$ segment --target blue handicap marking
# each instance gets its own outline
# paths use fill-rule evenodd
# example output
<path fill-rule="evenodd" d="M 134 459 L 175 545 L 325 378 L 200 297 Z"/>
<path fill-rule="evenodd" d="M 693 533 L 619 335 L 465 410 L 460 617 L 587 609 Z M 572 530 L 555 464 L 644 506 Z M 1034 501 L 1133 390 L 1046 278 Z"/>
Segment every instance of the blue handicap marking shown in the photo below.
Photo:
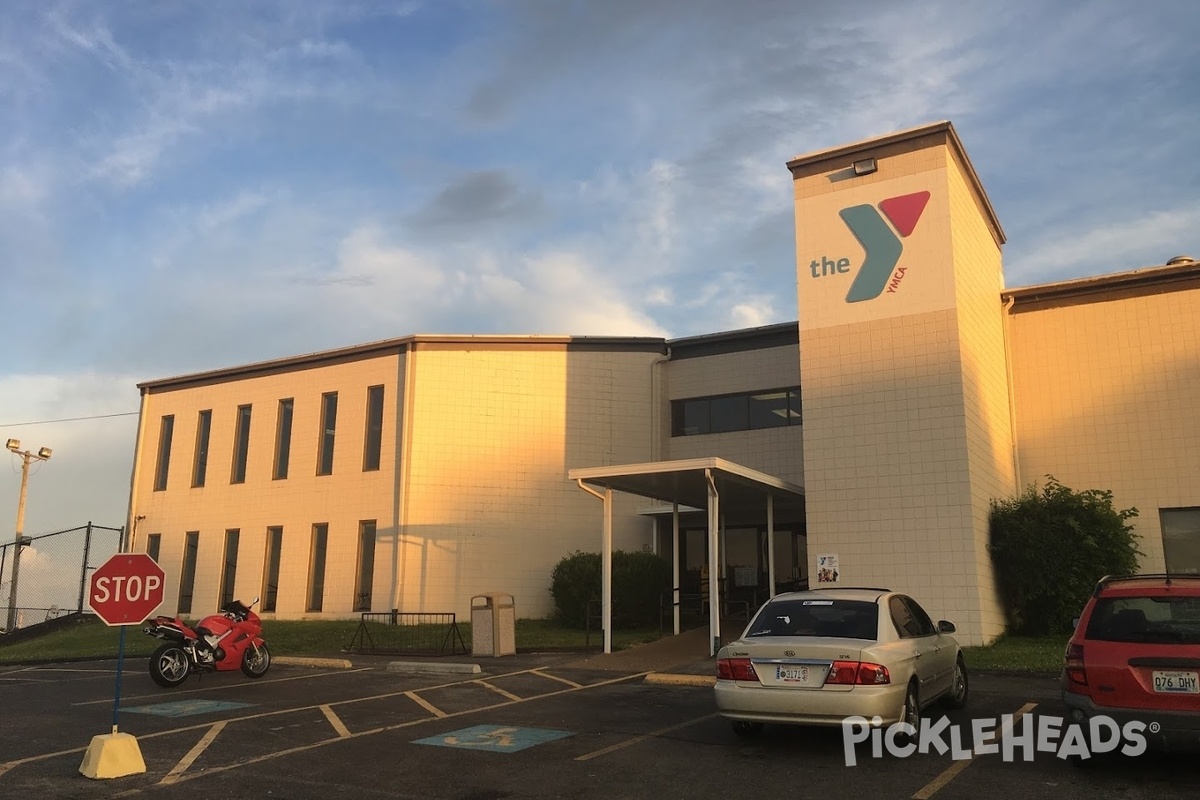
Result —
<path fill-rule="evenodd" d="M 122 709 L 128 713 L 147 714 L 168 717 L 182 717 L 250 707 L 252 704 L 224 701 L 219 701 L 199 699 L 193 699 L 142 706 L 128 707 Z"/>
<path fill-rule="evenodd" d="M 573 735 L 571 731 L 492 725 L 479 725 L 415 741 L 414 744 L 420 744 L 510 753 Z"/>

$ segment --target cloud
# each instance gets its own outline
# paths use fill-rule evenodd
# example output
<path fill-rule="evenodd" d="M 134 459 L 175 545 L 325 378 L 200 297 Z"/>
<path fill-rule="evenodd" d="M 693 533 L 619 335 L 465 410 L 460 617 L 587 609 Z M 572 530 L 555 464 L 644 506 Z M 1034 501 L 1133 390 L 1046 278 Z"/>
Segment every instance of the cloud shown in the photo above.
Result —
<path fill-rule="evenodd" d="M 1146 255 L 1152 245 L 1162 246 L 1189 240 L 1196 242 L 1196 232 L 1200 227 L 1200 202 L 1181 207 L 1151 212 L 1138 218 L 1122 222 L 1104 222 L 1091 227 L 1078 226 L 1049 234 L 1019 251 L 1017 255 L 1006 258 L 1007 283 L 1012 286 L 1061 280 L 1082 274 L 1096 274 L 1164 264 L 1169 259 L 1178 255 L 1198 256 L 1197 252 L 1158 251 L 1159 259 L 1153 263 L 1145 263 Z"/>
<path fill-rule="evenodd" d="M 528 220 L 536 216 L 542 209 L 541 199 L 536 191 L 522 189 L 508 171 L 501 169 L 485 169 L 471 172 L 457 177 L 437 192 L 425 206 L 410 216 L 408 222 L 414 229 L 470 226 L 501 221 L 510 223 Z"/>

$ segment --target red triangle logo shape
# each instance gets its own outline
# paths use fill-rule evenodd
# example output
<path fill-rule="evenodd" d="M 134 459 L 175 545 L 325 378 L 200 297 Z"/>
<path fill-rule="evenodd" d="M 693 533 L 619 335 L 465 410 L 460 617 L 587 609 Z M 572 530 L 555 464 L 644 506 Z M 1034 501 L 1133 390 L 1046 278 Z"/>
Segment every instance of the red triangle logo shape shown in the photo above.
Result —
<path fill-rule="evenodd" d="M 923 212 L 930 197 L 930 192 L 925 191 L 882 200 L 879 204 L 881 210 L 893 224 L 902 237 L 907 237 L 913 231 Z"/>

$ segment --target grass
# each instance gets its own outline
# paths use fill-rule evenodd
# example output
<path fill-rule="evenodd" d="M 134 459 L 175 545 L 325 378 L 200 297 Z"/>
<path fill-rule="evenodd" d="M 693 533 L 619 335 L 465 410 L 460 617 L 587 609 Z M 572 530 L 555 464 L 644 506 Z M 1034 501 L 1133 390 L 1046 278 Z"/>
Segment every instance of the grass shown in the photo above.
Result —
<path fill-rule="evenodd" d="M 119 645 L 119 627 L 109 627 L 94 619 L 88 619 L 78 624 L 36 638 L 5 645 L 0 641 L 0 664 L 14 664 L 44 661 L 66 661 L 116 657 Z M 264 622 L 264 635 L 275 656 L 337 656 L 352 640 L 359 624 L 357 620 L 269 621 Z M 542 649 L 583 648 L 588 644 L 586 631 L 565 628 L 547 620 L 518 619 L 515 626 L 516 643 L 519 650 L 525 651 Z M 148 656 L 162 641 L 142 634 L 140 626 L 125 626 L 125 654 L 132 657 Z M 613 649 L 617 650 L 657 639 L 659 631 L 655 630 L 613 630 Z M 472 643 L 470 623 L 458 622 L 458 628 L 468 651 Z M 598 631 L 592 631 L 589 645 L 595 649 L 603 643 Z M 385 640 L 376 635 L 376 644 L 383 648 Z"/>
<path fill-rule="evenodd" d="M 989 646 L 963 648 L 968 669 L 997 671 L 1021 674 L 1057 674 L 1062 668 L 1064 655 L 1069 634 L 1059 636 L 1029 637 L 1004 636 Z"/>

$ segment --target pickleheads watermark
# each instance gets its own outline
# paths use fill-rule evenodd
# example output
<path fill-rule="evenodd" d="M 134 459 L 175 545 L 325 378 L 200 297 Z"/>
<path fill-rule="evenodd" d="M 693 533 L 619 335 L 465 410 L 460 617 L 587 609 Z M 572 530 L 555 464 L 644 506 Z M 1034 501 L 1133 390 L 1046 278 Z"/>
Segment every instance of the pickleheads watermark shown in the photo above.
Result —
<path fill-rule="evenodd" d="M 1121 725 L 1107 716 L 1091 716 L 1086 723 L 1069 722 L 1060 717 L 1004 714 L 1000 719 L 972 719 L 968 732 L 945 717 L 935 720 L 921 719 L 919 729 L 904 721 L 883 727 L 881 718 L 847 717 L 842 721 L 843 739 L 846 767 L 857 764 L 856 746 L 869 740 L 873 758 L 882 758 L 885 749 L 891 756 L 902 758 L 918 753 L 950 754 L 953 760 L 966 760 L 978 755 L 999 754 L 1005 762 L 1015 761 L 1019 752 L 1023 761 L 1033 761 L 1036 753 L 1052 753 L 1061 759 L 1076 757 L 1086 759 L 1094 755 L 1118 751 L 1127 756 L 1141 755 L 1147 748 L 1145 732 L 1158 733 L 1159 724 L 1131 721 Z"/>

